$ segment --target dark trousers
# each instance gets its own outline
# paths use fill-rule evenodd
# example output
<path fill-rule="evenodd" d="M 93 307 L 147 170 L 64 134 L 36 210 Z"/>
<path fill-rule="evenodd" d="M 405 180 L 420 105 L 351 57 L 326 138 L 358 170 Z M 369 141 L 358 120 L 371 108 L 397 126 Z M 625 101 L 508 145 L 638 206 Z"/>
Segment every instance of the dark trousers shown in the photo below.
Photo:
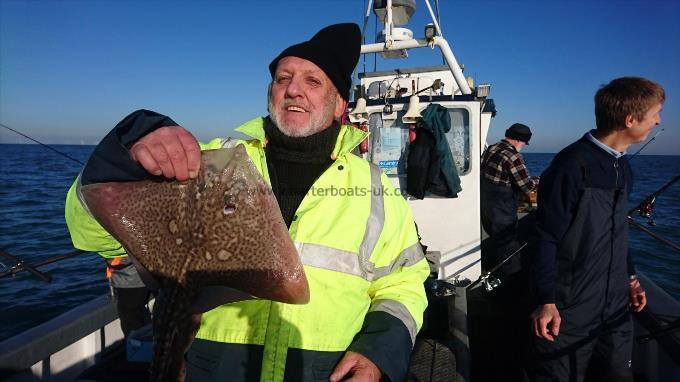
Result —
<path fill-rule="evenodd" d="M 117 307 L 123 333 L 127 337 L 131 331 L 138 329 L 151 322 L 151 316 L 147 306 L 150 292 L 145 286 L 140 288 L 114 288 L 114 292 L 116 297 Z"/>
<path fill-rule="evenodd" d="M 468 292 L 468 316 L 471 341 L 470 346 L 472 353 L 472 381 L 491 382 L 519 382 L 526 381 L 525 371 L 528 342 L 526 334 L 530 327 L 525 280 L 523 272 L 518 272 L 503 278 L 502 285 L 490 292 L 478 287 L 474 292 Z"/>
<path fill-rule="evenodd" d="M 480 201 L 481 222 L 484 229 L 491 239 L 491 251 L 483 251 L 482 265 L 483 271 L 487 271 L 504 260 L 508 256 L 514 252 L 519 246 L 517 242 L 517 203 L 515 195 L 511 187 L 495 184 L 483 177 L 480 183 L 481 190 Z M 520 264 L 518 260 L 511 260 L 495 273 L 499 276 L 505 276 L 520 271 Z"/>
<path fill-rule="evenodd" d="M 570 316 L 562 317 L 562 326 L 559 333 L 554 342 L 550 342 L 531 334 L 533 345 L 532 364 L 529 371 L 532 381 L 538 382 L 549 381 L 579 382 L 584 381 L 601 382 L 633 382 L 631 364 L 633 341 L 633 328 L 632 319 L 629 312 L 625 311 L 612 319 L 593 327 L 584 329 L 570 323 Z"/>

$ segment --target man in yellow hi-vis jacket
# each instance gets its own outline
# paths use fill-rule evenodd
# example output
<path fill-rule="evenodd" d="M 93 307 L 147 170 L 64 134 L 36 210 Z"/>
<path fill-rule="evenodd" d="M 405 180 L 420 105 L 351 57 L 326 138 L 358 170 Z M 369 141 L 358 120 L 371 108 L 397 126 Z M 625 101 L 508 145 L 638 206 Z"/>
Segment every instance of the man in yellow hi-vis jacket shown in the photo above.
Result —
<path fill-rule="evenodd" d="M 153 175 L 182 181 L 195 177 L 200 167 L 200 150 L 241 144 L 272 189 L 303 263 L 310 288 L 310 302 L 305 305 L 292 305 L 264 300 L 248 299 L 221 305 L 203 314 L 199 331 L 187 355 L 187 380 L 272 381 L 340 380 L 352 377 L 362 381 L 377 381 L 382 378 L 397 381 L 405 379 L 410 355 L 427 303 L 423 286 L 429 269 L 419 244 L 411 212 L 406 202 L 377 167 L 351 153 L 366 136 L 364 132 L 337 122 L 346 108 L 353 69 L 358 61 L 361 39 L 357 24 L 337 24 L 322 29 L 311 40 L 286 48 L 269 66 L 272 78 L 269 90 L 269 117 L 253 119 L 237 129 L 251 138 L 243 141 L 214 140 L 200 145 L 191 134 L 168 117 L 145 110 L 134 112 L 123 120 L 102 141 L 71 190 L 67 202 L 67 220 L 76 246 L 103 252 L 120 246 L 85 212 L 77 196 L 79 186 L 98 182 L 145 179 Z"/>

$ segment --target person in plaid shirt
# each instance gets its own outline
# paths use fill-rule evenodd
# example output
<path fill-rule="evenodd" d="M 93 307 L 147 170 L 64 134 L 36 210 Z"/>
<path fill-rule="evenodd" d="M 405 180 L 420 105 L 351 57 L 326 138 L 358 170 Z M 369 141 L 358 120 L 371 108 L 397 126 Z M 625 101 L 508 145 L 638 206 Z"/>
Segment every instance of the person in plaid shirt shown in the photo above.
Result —
<path fill-rule="evenodd" d="M 495 253 L 487 254 L 483 265 L 488 265 L 487 269 L 499 263 L 519 247 L 516 241 L 517 231 L 517 199 L 520 193 L 528 193 L 537 189 L 537 182 L 531 178 L 520 153 L 524 145 L 528 144 L 532 134 L 528 126 L 516 122 L 506 130 L 505 139 L 488 147 L 482 156 L 481 175 L 481 215 L 483 228 L 489 235 L 496 249 Z M 508 262 L 500 271 L 508 275 L 519 270 L 519 261 Z"/>
<path fill-rule="evenodd" d="M 488 147 L 482 156 L 481 177 L 481 218 L 483 227 L 490 237 L 482 245 L 482 273 L 488 271 L 511 255 L 520 247 L 518 238 L 524 233 L 518 229 L 517 198 L 520 193 L 526 193 L 536 188 L 536 182 L 531 179 L 519 151 L 529 142 L 531 135 L 530 127 L 517 123 L 506 130 L 505 139 Z M 515 255 L 493 273 L 502 280 L 501 286 L 485 296 L 489 302 L 487 309 L 489 315 L 482 324 L 490 338 L 503 338 L 502 345 L 494 344 L 487 356 L 500 360 L 501 367 L 484 371 L 483 380 L 499 380 L 518 381 L 523 379 L 524 353 L 516 349 L 523 349 L 527 339 L 525 334 L 528 330 L 528 309 L 527 293 L 522 293 L 526 286 L 526 272 L 522 271 L 520 256 Z M 502 321 L 496 318 L 503 317 Z"/>

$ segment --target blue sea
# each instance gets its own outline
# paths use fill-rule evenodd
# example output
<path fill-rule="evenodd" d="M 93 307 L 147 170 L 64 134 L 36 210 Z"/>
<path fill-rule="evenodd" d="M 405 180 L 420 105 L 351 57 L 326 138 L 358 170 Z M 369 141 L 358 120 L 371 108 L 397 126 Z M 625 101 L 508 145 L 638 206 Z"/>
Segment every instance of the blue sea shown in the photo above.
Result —
<path fill-rule="evenodd" d="M 0 144 L 0 153 L 4 162 L 0 169 L 0 250 L 13 255 L 28 263 L 33 263 L 73 251 L 64 219 L 64 198 L 68 189 L 82 167 L 80 164 L 40 145 L 22 145 Z M 80 304 L 108 292 L 103 260 L 96 254 L 90 253 L 43 266 L 40 270 L 50 275 L 54 281 L 47 283 L 27 272 L 22 272 L 13 277 L 0 278 L 0 340 L 10 337 L 56 316 Z M 659 284 L 675 298 L 680 300 L 680 255 L 668 247 L 636 229 L 632 228 L 630 244 L 637 267 Z M 680 156 L 650 156 L 638 155 L 632 162 L 636 180 L 631 201 L 631 208 L 680 173 Z M 648 228 L 676 243 L 680 243 L 680 181 L 658 198 L 655 211 L 656 226 Z M 547 166 L 555 154 L 528 154 L 523 155 L 532 175 L 539 175 Z M 81 162 L 86 162 L 94 146 L 55 145 L 55 149 Z M 12 266 L 11 262 L 0 258 L 3 265 Z M 6 270 L 0 264 L 0 273 Z"/>

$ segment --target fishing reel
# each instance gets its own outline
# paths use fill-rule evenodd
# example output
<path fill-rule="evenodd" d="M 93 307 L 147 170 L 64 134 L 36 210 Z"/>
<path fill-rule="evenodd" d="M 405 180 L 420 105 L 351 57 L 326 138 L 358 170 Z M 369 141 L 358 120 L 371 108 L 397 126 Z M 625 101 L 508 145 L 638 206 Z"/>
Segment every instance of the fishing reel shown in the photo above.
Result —
<path fill-rule="evenodd" d="M 499 287 L 502 283 L 500 279 L 496 277 L 495 277 L 489 272 L 486 273 L 486 274 L 481 277 L 480 281 L 481 283 L 484 287 L 487 292 L 490 292 Z"/>
<path fill-rule="evenodd" d="M 640 216 L 648 220 L 648 224 L 652 226 L 656 226 L 656 223 L 653 218 L 654 206 L 656 199 L 653 195 L 651 197 L 642 202 L 638 208 Z"/>
<path fill-rule="evenodd" d="M 676 175 L 674 178 L 664 185 L 658 190 L 651 194 L 636 207 L 628 212 L 628 216 L 631 221 L 633 221 L 632 215 L 638 214 L 642 217 L 648 220 L 648 224 L 652 226 L 656 226 L 656 223 L 653 218 L 654 207 L 656 200 L 656 198 L 664 192 L 676 182 L 680 179 L 680 175 Z"/>
<path fill-rule="evenodd" d="M 443 298 L 451 296 L 456 295 L 456 285 L 443 280 L 439 280 L 435 278 L 429 277 L 427 278 L 424 284 L 427 293 L 437 298 Z"/>
<path fill-rule="evenodd" d="M 655 226 L 656 224 L 653 218 L 653 211 L 656 198 L 660 195 L 676 182 L 680 179 L 680 175 L 676 175 L 673 179 L 664 185 L 658 190 L 650 195 L 636 207 L 628 212 L 628 218 L 629 224 L 638 228 L 658 240 L 666 244 L 676 250 L 680 252 L 680 245 L 677 244 L 659 235 L 637 223 L 633 217 L 633 215 L 638 214 L 642 217 L 647 219 L 650 226 Z"/>
<path fill-rule="evenodd" d="M 656 222 L 654 220 L 653 215 L 654 211 L 654 207 L 656 199 L 655 195 L 651 195 L 640 203 L 637 207 L 633 209 L 629 215 L 639 214 L 642 218 L 647 219 L 647 223 L 651 226 L 656 226 Z"/>

